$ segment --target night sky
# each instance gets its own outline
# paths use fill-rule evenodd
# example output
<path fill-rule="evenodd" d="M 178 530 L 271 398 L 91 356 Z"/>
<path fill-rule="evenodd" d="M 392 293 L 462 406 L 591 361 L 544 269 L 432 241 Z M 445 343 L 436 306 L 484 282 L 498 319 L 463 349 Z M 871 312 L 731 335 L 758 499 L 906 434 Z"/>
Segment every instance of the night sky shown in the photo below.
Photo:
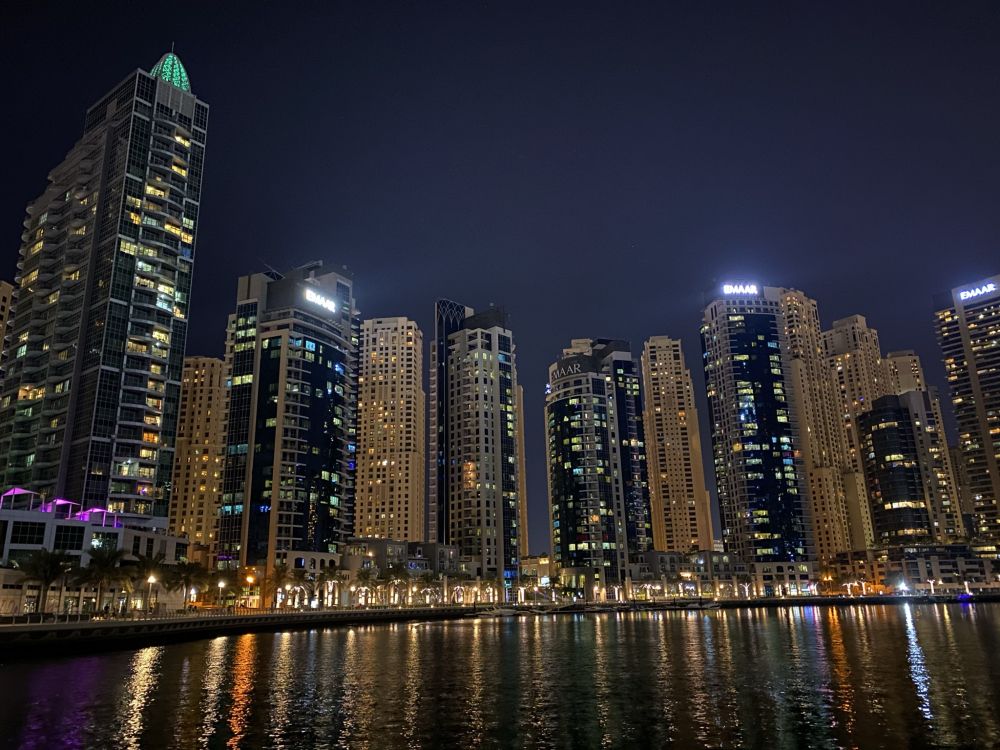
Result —
<path fill-rule="evenodd" d="M 24 207 L 44 189 L 46 175 L 81 136 L 84 111 L 137 66 L 148 70 L 174 41 L 196 92 L 211 108 L 188 353 L 223 354 L 225 317 L 235 303 L 235 276 L 272 266 L 281 269 L 316 259 L 352 270 L 363 317 L 405 315 L 416 319 L 430 340 L 434 299 L 443 295 L 480 308 L 494 302 L 507 307 L 517 346 L 519 379 L 525 387 L 531 546 L 537 552 L 548 547 L 542 405 L 547 366 L 572 337 L 628 337 L 636 353 L 649 335 L 682 336 L 698 393 L 703 391 L 698 330 L 705 293 L 727 277 L 800 288 L 819 300 L 823 322 L 860 312 L 879 330 L 884 350 L 916 348 L 933 382 L 944 380 L 932 328 L 932 294 L 1000 271 L 1000 44 L 1000 5 L 988 3 L 799 3 L 667 4 L 462 2 L 458 3 L 233 3 L 161 4 L 11 2 L 0 13 L 5 158 L 0 186 L 0 276 L 13 278 Z"/>

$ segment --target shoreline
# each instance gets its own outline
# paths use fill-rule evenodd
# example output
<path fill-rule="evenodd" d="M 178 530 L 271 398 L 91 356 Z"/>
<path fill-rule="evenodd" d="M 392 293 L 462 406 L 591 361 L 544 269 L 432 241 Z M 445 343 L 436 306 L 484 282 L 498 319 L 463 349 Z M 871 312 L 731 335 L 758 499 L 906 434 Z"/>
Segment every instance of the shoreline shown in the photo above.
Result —
<path fill-rule="evenodd" d="M 338 626 L 370 625 L 384 623 L 459 620 L 493 609 L 492 605 L 369 609 L 335 609 L 310 612 L 275 612 L 204 616 L 186 615 L 159 618 L 30 623 L 0 625 L 0 657 L 3 661 L 36 659 L 76 652 L 112 651 L 255 632 L 299 631 Z M 1000 602 L 1000 594 L 982 594 L 960 599 L 956 596 L 917 597 L 911 596 L 828 596 L 739 600 L 688 599 L 627 605 L 609 604 L 580 604 L 544 609 L 522 605 L 516 608 L 518 616 L 529 617 L 539 615 L 672 612 L 703 613 L 727 609 L 766 609 L 812 607 L 844 607 L 882 605 L 967 604 Z"/>

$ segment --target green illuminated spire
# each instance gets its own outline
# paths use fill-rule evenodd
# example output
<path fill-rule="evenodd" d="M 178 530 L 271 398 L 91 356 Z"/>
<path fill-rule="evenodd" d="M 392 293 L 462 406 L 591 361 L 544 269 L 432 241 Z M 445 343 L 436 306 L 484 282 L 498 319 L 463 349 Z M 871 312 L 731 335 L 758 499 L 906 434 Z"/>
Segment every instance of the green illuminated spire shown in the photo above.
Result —
<path fill-rule="evenodd" d="M 186 70 L 178 57 L 171 51 L 167 53 L 155 64 L 150 72 L 152 76 L 160 78 L 165 81 L 176 87 L 189 92 L 191 91 L 190 82 Z"/>

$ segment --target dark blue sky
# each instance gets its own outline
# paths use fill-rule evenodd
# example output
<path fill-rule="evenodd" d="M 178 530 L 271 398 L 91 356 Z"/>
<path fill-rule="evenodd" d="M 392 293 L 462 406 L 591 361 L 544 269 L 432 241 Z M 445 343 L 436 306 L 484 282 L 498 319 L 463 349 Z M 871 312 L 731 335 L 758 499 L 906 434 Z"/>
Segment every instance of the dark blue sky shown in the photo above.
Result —
<path fill-rule="evenodd" d="M 1000 271 L 1000 44 L 1000 6 L 989 3 L 681 3 L 374 3 L 94 3 L 88 6 L 34 1 L 0 10 L 5 158 L 0 186 L 0 276 L 13 277 L 24 207 L 81 132 L 84 110 L 136 66 L 148 69 L 174 41 L 197 94 L 212 106 L 188 353 L 222 354 L 225 316 L 233 304 L 235 276 L 270 265 L 281 268 L 318 258 L 354 271 L 360 308 L 366 317 L 401 314 L 415 318 L 430 337 L 434 298 L 445 295 L 477 307 L 500 302 L 510 312 L 526 399 L 531 548 L 547 547 L 542 398 L 547 365 L 572 336 L 627 337 L 637 350 L 647 335 L 682 336 L 698 390 L 703 390 L 697 334 L 704 291 L 728 276 L 799 288 L 819 299 L 824 323 L 855 312 L 867 315 L 888 349 L 917 348 L 933 381 L 942 379 L 931 323 L 932 293 Z"/>

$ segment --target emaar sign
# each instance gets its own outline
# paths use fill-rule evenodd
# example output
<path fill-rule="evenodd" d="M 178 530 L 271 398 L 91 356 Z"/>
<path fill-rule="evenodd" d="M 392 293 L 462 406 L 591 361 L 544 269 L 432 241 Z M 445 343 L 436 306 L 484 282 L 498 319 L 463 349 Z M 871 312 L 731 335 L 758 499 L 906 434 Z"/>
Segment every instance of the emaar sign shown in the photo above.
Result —
<path fill-rule="evenodd" d="M 318 305 L 331 312 L 336 312 L 336 302 L 333 300 L 310 289 L 307 289 L 305 293 L 306 300 L 314 304 Z"/>
<path fill-rule="evenodd" d="M 750 295 L 758 295 L 758 286 L 755 284 L 734 284 L 728 283 L 723 285 L 722 290 L 724 294 L 729 295 L 737 294 Z"/>
<path fill-rule="evenodd" d="M 959 299 L 964 301 L 988 294 L 994 294 L 997 290 L 997 285 L 992 282 L 970 289 L 959 291 Z"/>

